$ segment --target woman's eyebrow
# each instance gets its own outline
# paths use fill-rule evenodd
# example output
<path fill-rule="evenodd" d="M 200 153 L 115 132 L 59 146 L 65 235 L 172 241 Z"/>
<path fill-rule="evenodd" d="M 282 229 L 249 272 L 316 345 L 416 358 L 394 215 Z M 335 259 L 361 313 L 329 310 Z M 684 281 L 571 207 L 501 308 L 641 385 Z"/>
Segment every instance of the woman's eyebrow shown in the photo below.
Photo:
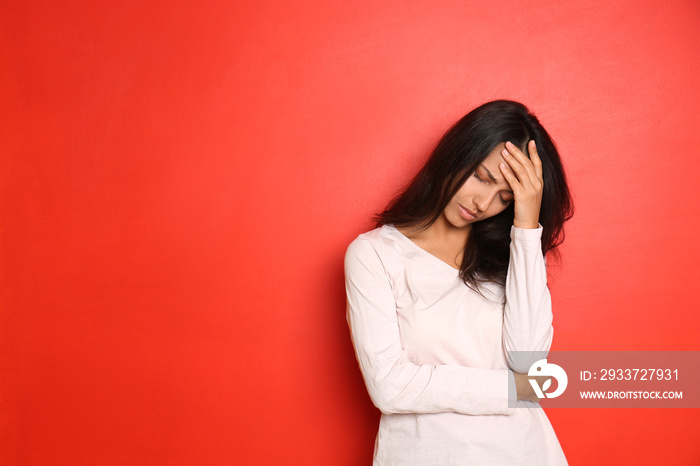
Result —
<path fill-rule="evenodd" d="M 486 172 L 488 177 L 494 182 L 498 182 L 497 180 L 489 170 L 482 164 L 480 164 L 480 167 Z"/>
<path fill-rule="evenodd" d="M 480 164 L 480 167 L 486 172 L 488 177 L 495 183 L 499 183 L 498 182 L 491 172 L 482 164 Z M 506 191 L 512 193 L 512 190 L 508 190 Z"/>

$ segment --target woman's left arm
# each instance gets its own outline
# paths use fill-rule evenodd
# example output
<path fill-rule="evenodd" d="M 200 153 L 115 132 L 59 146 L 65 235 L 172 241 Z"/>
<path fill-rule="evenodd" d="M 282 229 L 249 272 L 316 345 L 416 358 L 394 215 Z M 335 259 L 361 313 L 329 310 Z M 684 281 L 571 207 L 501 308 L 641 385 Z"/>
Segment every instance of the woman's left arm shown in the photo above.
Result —
<path fill-rule="evenodd" d="M 553 335 L 551 298 L 547 284 L 546 268 L 541 243 L 542 227 L 538 223 L 543 189 L 542 164 L 534 141 L 529 141 L 528 146 L 529 158 L 512 143 L 507 143 L 502 155 L 508 165 L 501 163 L 500 168 L 514 193 L 514 221 L 511 230 L 510 258 L 505 287 L 505 303 L 503 333 L 503 345 L 509 367 L 516 372 L 527 372 L 531 364 L 546 356 L 551 346 Z"/>
<path fill-rule="evenodd" d="M 542 228 L 532 229 L 511 228 L 510 260 L 505 287 L 505 302 L 503 328 L 503 346 L 509 367 L 516 372 L 527 372 L 535 361 L 545 358 L 551 346 L 553 336 L 551 296 L 547 284 L 546 268 L 540 241 Z"/>

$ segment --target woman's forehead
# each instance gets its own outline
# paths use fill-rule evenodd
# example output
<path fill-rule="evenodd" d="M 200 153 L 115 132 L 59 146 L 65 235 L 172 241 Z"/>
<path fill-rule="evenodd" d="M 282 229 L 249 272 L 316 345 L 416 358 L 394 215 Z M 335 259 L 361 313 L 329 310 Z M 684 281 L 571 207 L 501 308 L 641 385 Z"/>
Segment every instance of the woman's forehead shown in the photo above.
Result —
<path fill-rule="evenodd" d="M 480 163 L 485 166 L 491 170 L 491 168 L 498 170 L 498 166 L 501 162 L 506 163 L 506 162 L 502 155 L 502 152 L 505 148 L 505 143 L 499 143 L 487 156 L 484 160 Z"/>

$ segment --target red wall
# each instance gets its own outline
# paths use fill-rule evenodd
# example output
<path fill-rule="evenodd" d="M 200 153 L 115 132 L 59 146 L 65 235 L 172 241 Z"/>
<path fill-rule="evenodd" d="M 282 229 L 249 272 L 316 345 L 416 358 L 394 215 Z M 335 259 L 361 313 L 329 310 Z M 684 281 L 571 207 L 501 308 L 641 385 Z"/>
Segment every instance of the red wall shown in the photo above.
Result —
<path fill-rule="evenodd" d="M 242 2 L 220 1 L 185 2 L 5 0 L 0 8 L 0 463 L 11 465 L 217 465 L 242 464 L 369 465 L 378 417 L 364 390 L 345 324 L 342 261 L 345 248 L 356 235 L 371 228 L 369 219 L 416 170 L 444 130 L 468 109 L 493 98 L 519 99 L 533 108 L 559 144 L 571 181 L 578 212 L 569 225 L 562 267 L 552 270 L 556 350 L 698 350 L 700 295 L 698 279 L 700 77 L 700 4 L 696 1 L 521 1 Z M 553 409 L 547 411 L 571 464 L 697 465 L 700 460 L 697 413 L 688 409 L 595 410 Z"/>

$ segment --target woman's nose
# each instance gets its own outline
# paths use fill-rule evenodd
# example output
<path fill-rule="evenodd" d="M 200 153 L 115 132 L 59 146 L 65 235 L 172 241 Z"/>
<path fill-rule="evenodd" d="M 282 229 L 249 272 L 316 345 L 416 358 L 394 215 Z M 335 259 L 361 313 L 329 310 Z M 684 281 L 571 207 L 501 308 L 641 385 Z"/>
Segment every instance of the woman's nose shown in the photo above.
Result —
<path fill-rule="evenodd" d="M 495 192 L 488 191 L 490 192 L 485 192 L 474 198 L 474 201 L 478 209 L 483 212 L 487 210 L 495 195 Z"/>

